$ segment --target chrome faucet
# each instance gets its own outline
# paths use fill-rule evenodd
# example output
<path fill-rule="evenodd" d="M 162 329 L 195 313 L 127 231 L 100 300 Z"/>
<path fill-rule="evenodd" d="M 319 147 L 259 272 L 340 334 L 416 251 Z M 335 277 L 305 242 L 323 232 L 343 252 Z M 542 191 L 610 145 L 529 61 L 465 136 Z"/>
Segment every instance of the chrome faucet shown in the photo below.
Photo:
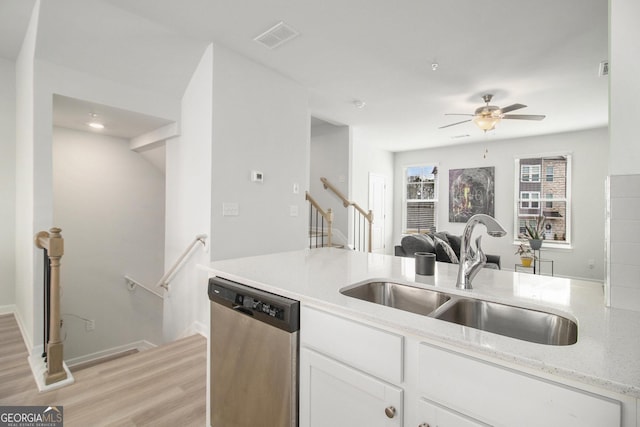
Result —
<path fill-rule="evenodd" d="M 476 245 L 476 251 L 471 245 L 471 236 L 474 228 L 479 223 L 485 225 L 488 234 L 493 237 L 501 237 L 507 234 L 505 230 L 495 219 L 488 215 L 484 214 L 476 214 L 467 221 L 461 240 L 459 266 L 456 287 L 462 289 L 472 289 L 471 282 L 486 262 L 487 258 L 481 248 L 481 240 L 482 236 L 478 236 L 475 241 Z"/>

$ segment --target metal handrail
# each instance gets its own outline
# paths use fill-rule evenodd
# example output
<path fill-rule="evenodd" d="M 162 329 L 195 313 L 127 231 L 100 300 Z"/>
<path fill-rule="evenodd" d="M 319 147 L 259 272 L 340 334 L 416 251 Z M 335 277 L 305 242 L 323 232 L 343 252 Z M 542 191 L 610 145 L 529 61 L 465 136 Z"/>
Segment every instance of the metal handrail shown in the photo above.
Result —
<path fill-rule="evenodd" d="M 130 291 L 133 291 L 138 287 L 160 298 L 165 298 L 160 294 L 150 289 L 146 286 L 145 286 L 141 283 L 127 275 L 125 275 L 124 278 L 127 286 Z"/>
<path fill-rule="evenodd" d="M 190 253 L 197 244 L 198 242 L 205 246 L 206 234 L 202 234 L 195 237 L 195 238 L 187 248 L 168 271 L 163 275 L 156 285 L 157 287 L 161 287 L 168 291 L 168 286 L 171 281 L 175 275 L 185 259 Z"/>

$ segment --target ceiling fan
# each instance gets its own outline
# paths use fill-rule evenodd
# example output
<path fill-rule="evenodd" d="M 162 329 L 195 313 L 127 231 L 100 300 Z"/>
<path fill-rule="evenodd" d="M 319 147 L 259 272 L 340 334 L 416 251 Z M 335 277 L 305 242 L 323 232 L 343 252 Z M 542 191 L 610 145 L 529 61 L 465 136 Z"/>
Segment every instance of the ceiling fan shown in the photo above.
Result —
<path fill-rule="evenodd" d="M 439 127 L 441 129 L 472 121 L 481 129 L 486 132 L 494 129 L 496 124 L 503 119 L 536 120 L 541 120 L 545 118 L 545 115 L 533 115 L 511 114 L 505 114 L 528 106 L 519 103 L 500 108 L 489 104 L 493 98 L 493 94 L 486 94 L 481 97 L 487 105 L 480 107 L 475 110 L 474 114 L 462 114 L 450 113 L 444 115 L 454 115 L 471 116 L 471 118 L 454 123 Z"/>

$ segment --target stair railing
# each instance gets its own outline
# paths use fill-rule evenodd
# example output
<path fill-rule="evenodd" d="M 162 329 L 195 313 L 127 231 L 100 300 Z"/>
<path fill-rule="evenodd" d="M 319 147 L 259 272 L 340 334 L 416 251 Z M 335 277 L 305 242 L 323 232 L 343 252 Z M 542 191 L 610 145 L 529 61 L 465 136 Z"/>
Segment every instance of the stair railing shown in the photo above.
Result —
<path fill-rule="evenodd" d="M 156 285 L 157 287 L 161 287 L 168 291 L 169 284 L 179 269 L 183 264 L 184 261 L 198 243 L 201 243 L 204 248 L 207 235 L 205 234 L 199 234 L 195 238 L 176 261 L 173 265 L 161 278 Z"/>
<path fill-rule="evenodd" d="M 311 195 L 307 192 L 305 192 L 305 199 L 310 202 L 311 208 L 309 211 L 309 248 L 317 247 L 332 246 L 333 222 L 333 213 L 330 208 L 325 211 Z M 325 236 L 326 234 L 327 241 L 325 245 Z M 325 222 L 327 231 L 325 232 Z"/>
<path fill-rule="evenodd" d="M 335 194 L 342 202 L 344 207 L 348 209 L 350 206 L 354 208 L 353 225 L 353 249 L 364 251 L 365 246 L 367 252 L 372 252 L 373 214 L 372 210 L 366 211 L 356 203 L 348 200 L 342 192 L 325 178 L 321 177 L 320 179 L 325 189 L 329 190 Z"/>
<path fill-rule="evenodd" d="M 49 385 L 67 379 L 67 374 L 63 366 L 63 345 L 60 336 L 60 260 L 64 253 L 64 240 L 61 235 L 61 228 L 51 228 L 49 232 L 40 230 L 34 238 L 36 247 L 44 250 L 49 264 L 50 270 L 45 266 L 49 274 L 45 274 L 45 307 L 44 312 L 45 332 L 45 351 L 43 355 L 46 359 L 45 385 Z"/>

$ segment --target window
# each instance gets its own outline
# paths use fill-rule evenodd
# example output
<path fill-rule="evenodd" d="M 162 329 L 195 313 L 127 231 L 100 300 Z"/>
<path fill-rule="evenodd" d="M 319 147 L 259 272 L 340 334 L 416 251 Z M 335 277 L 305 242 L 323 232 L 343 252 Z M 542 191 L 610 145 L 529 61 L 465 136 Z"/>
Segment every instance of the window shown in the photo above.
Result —
<path fill-rule="evenodd" d="M 560 247 L 571 244 L 571 163 L 572 157 L 566 153 L 561 155 L 545 156 L 519 159 L 515 160 L 515 202 L 514 228 L 516 239 L 522 238 L 525 231 L 525 225 L 535 223 L 536 217 L 545 216 L 544 238 L 546 247 L 553 246 Z M 541 180 L 541 171 L 545 171 L 544 180 Z"/>
<path fill-rule="evenodd" d="M 546 173 L 545 178 L 547 182 L 553 182 L 554 178 L 554 166 L 552 165 L 547 165 L 546 168 Z"/>
<path fill-rule="evenodd" d="M 549 193 L 546 194 L 546 199 L 551 201 L 547 201 L 545 205 L 545 208 L 553 208 L 553 194 Z"/>
<path fill-rule="evenodd" d="M 437 166 L 417 166 L 406 168 L 404 176 L 405 185 L 404 204 L 404 233 L 415 233 L 419 232 L 436 231 L 437 209 Z"/>
<path fill-rule="evenodd" d="M 523 209 L 538 209 L 540 202 L 539 203 L 540 196 L 540 192 L 520 192 L 520 207 Z"/>
<path fill-rule="evenodd" d="M 528 164 L 523 164 L 520 169 L 521 171 L 520 177 L 521 182 L 540 182 L 540 173 L 541 169 L 540 165 Z"/>

